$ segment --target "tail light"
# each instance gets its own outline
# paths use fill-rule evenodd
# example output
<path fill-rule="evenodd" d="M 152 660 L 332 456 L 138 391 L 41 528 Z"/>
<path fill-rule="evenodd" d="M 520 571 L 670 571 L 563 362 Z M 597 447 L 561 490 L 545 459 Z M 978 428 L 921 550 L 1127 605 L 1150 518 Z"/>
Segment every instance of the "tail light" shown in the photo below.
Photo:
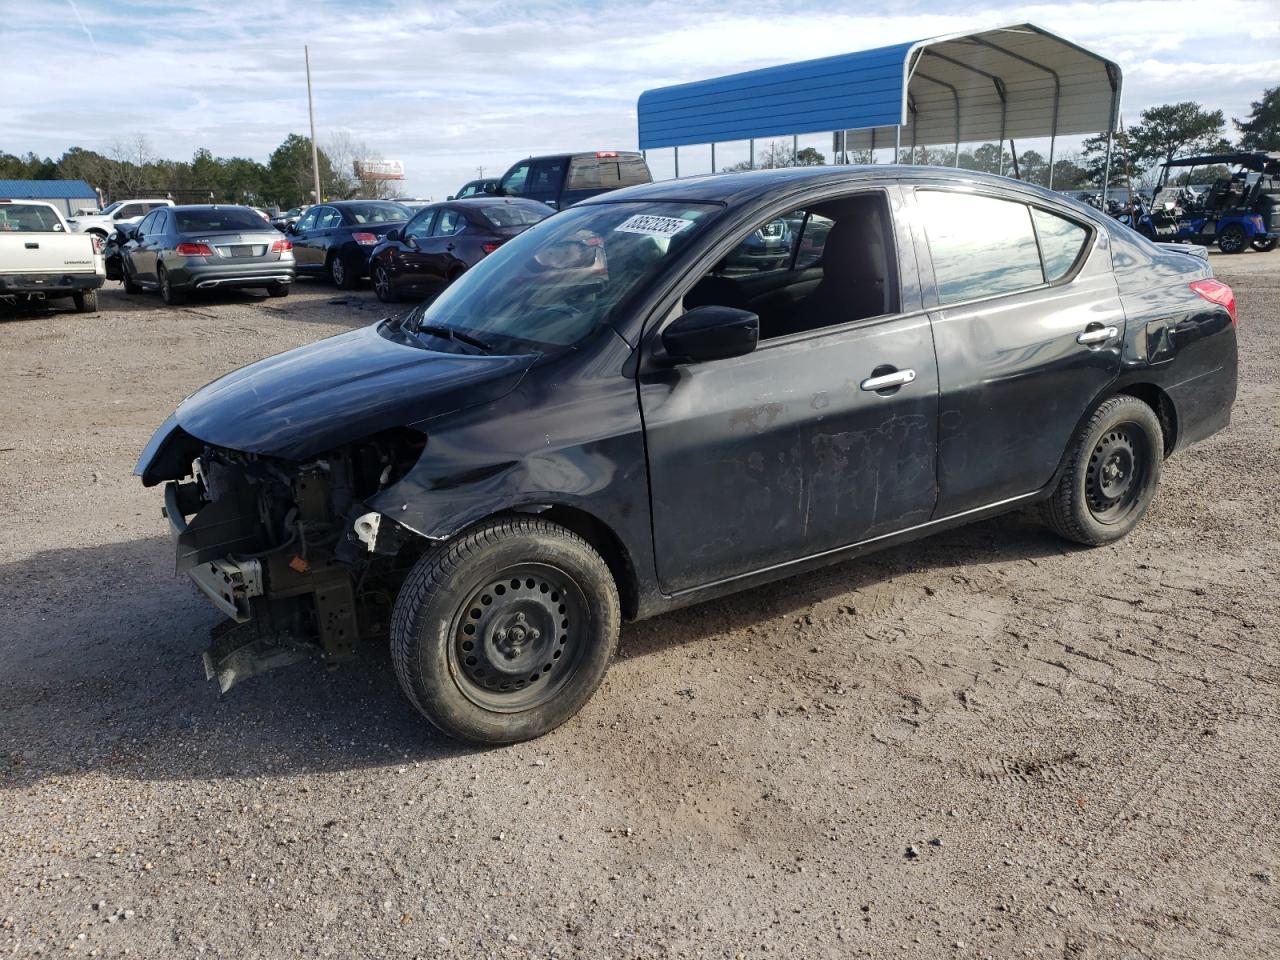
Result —
<path fill-rule="evenodd" d="M 273 241 L 271 249 L 271 253 L 280 253 L 291 252 L 293 248 L 292 241 L 285 239 Z"/>
<path fill-rule="evenodd" d="M 175 249 L 177 254 L 183 256 L 213 256 L 213 251 L 210 246 L 204 243 L 179 243 Z"/>
<path fill-rule="evenodd" d="M 1189 283 L 1190 288 L 1205 300 L 1225 307 L 1230 316 L 1233 326 L 1237 323 L 1237 315 L 1234 294 L 1230 286 L 1214 278 L 1206 278 Z"/>
<path fill-rule="evenodd" d="M 358 244 L 363 245 L 374 245 L 378 243 L 380 239 L 378 235 L 366 232 L 354 232 L 352 235 L 353 240 Z"/>
<path fill-rule="evenodd" d="M 494 242 L 492 241 L 482 243 L 482 250 L 485 255 L 491 254 L 501 246 L 501 241 Z"/>
<path fill-rule="evenodd" d="M 598 151 L 595 155 L 598 159 L 616 158 L 620 155 L 615 151 Z"/>

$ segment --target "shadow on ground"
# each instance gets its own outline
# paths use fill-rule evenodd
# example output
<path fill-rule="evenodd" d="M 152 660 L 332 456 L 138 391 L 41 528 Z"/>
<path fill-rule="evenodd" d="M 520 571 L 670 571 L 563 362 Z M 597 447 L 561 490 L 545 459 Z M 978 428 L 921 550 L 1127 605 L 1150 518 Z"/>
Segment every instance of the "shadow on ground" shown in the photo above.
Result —
<path fill-rule="evenodd" d="M 49 777 L 94 772 L 144 779 L 276 776 L 433 760 L 467 752 L 434 732 L 401 695 L 385 645 L 366 644 L 359 657 L 330 673 L 315 664 L 302 664 L 248 680 L 223 697 L 205 680 L 200 658 L 217 615 L 186 581 L 172 575 L 172 546 L 163 537 L 89 548 L 48 551 L 0 567 L 0 654 L 7 666 L 0 680 L 0 787 L 23 788 Z M 696 643 L 733 627 L 806 611 L 821 603 L 902 574 L 923 570 L 944 573 L 972 563 L 1012 562 L 1060 554 L 1070 548 L 1021 515 L 1011 515 L 625 627 L 619 654 L 624 659 L 662 653 L 678 645 Z"/>

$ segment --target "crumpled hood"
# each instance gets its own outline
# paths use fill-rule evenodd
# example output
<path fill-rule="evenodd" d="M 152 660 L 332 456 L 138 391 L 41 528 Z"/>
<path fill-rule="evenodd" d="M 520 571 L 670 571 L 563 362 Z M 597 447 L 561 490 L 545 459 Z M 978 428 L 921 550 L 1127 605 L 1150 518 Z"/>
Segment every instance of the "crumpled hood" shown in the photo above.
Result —
<path fill-rule="evenodd" d="M 513 389 L 537 355 L 477 356 L 430 351 L 384 336 L 377 326 L 368 326 L 253 363 L 212 382 L 182 402 L 174 414 L 175 423 L 193 437 L 208 444 L 290 460 L 302 460 L 389 428 L 411 425 L 445 413 L 497 399 Z"/>

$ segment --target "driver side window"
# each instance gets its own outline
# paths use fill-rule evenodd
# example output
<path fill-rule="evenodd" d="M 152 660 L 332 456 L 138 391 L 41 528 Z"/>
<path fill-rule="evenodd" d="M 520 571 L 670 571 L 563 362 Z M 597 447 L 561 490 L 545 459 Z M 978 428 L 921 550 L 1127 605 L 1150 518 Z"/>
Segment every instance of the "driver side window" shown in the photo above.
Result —
<path fill-rule="evenodd" d="M 886 196 L 879 190 L 856 193 L 776 215 L 750 229 L 734 248 L 683 296 L 684 311 L 711 304 L 750 311 L 760 318 L 760 341 L 782 337 L 897 312 L 899 300 L 895 250 Z"/>
<path fill-rule="evenodd" d="M 296 228 L 298 232 L 304 232 L 314 229 L 318 217 L 320 212 L 319 208 L 311 208 L 302 218 L 297 224 Z"/>
<path fill-rule="evenodd" d="M 502 186 L 505 193 L 514 196 L 520 196 L 524 195 L 531 164 L 525 161 L 513 169 L 503 182 Z"/>

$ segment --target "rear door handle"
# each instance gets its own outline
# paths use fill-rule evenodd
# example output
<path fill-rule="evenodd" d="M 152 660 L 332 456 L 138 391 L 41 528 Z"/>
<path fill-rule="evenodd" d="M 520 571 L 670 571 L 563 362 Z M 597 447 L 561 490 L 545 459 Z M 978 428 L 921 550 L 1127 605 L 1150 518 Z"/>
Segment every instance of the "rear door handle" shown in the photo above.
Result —
<path fill-rule="evenodd" d="M 25 249 L 39 249 L 39 242 L 26 242 L 24 245 Z"/>
<path fill-rule="evenodd" d="M 1103 343 L 1116 337 L 1119 333 L 1118 329 L 1113 326 L 1108 326 L 1091 329 L 1088 329 L 1078 335 L 1076 339 L 1079 344 L 1086 345 L 1094 345 Z"/>
<path fill-rule="evenodd" d="M 911 369 L 905 369 L 867 378 L 860 382 L 860 390 L 872 392 L 899 387 L 912 383 L 916 377 L 916 372 Z"/>

